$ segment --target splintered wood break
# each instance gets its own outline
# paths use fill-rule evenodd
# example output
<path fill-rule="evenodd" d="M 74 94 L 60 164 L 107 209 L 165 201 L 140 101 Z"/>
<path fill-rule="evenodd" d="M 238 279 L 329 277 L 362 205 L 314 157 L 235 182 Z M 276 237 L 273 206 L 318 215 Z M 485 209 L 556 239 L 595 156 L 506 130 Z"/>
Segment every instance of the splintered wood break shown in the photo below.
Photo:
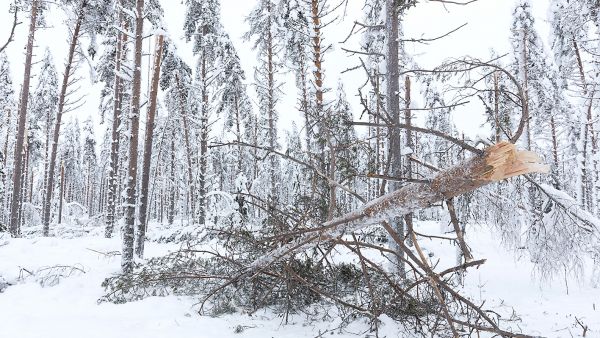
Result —
<path fill-rule="evenodd" d="M 543 164 L 539 156 L 535 152 L 517 150 L 515 145 L 507 141 L 503 141 L 486 149 L 484 157 L 486 165 L 486 169 L 481 178 L 486 180 L 495 181 L 500 181 L 512 177 L 532 173 L 549 173 L 549 166 Z"/>

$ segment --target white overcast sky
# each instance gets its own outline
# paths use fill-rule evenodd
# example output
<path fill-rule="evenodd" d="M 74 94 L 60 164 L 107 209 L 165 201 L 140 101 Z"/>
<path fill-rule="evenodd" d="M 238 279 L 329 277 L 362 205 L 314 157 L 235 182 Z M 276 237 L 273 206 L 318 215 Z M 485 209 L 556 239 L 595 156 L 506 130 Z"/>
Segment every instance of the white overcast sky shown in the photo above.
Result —
<path fill-rule="evenodd" d="M 484 59 L 489 57 L 492 48 L 501 54 L 508 52 L 512 9 L 516 0 L 480 0 L 467 6 L 442 5 L 425 1 L 409 11 L 404 24 L 406 38 L 433 37 L 444 33 L 465 23 L 468 25 L 448 37 L 425 46 L 413 44 L 408 46 L 409 51 L 421 66 L 432 67 L 449 57 L 468 55 Z M 356 89 L 364 79 L 359 72 L 340 74 L 344 69 L 356 65 L 357 59 L 342 51 L 338 43 L 347 35 L 354 21 L 362 18 L 361 9 L 365 0 L 349 0 L 346 17 L 327 28 L 324 32 L 325 40 L 335 47 L 325 59 L 326 77 L 325 87 L 336 88 L 338 79 L 343 81 L 349 98 L 356 109 L 355 114 L 360 113 L 356 96 Z M 222 22 L 237 48 L 250 83 L 253 78 L 253 68 L 256 63 L 256 54 L 251 49 L 251 45 L 241 39 L 247 28 L 244 19 L 256 3 L 256 0 L 222 0 Z M 53 10 L 48 19 L 50 27 L 39 32 L 36 40 L 38 61 L 43 54 L 44 48 L 49 47 L 53 54 L 59 74 L 62 73 L 64 59 L 66 55 L 68 34 L 63 24 L 64 17 L 59 10 Z M 17 29 L 16 39 L 7 50 L 11 62 L 14 84 L 17 92 L 22 80 L 24 46 L 27 32 L 27 18 L 21 14 L 22 23 Z M 184 6 L 181 0 L 161 0 L 165 10 L 165 21 L 171 37 L 177 40 L 183 36 L 182 30 L 184 11 Z M 464 133 L 471 136 L 477 134 L 481 120 L 481 112 L 465 110 L 454 115 L 455 122 Z M 82 89 L 91 93 L 87 96 L 88 103 L 78 111 L 70 113 L 70 118 L 77 118 L 82 122 L 91 115 L 95 121 L 99 121 L 97 109 L 97 98 L 99 86 L 89 87 Z M 281 127 L 288 127 L 292 121 L 301 121 L 301 116 L 293 108 L 296 101 L 295 95 L 288 95 L 279 105 Z M 548 0 L 534 0 L 533 4 L 535 17 L 542 39 L 547 43 L 548 38 L 547 17 Z M 10 0 L 0 0 L 0 42 L 3 43 L 8 35 L 12 21 L 8 10 Z M 294 93 L 295 89 L 292 76 L 288 74 L 281 79 L 287 82 L 284 88 L 285 93 Z M 182 40 L 177 45 L 187 60 L 191 60 L 191 49 Z M 346 46 L 352 49 L 356 43 L 356 39 Z M 100 134 L 105 127 L 99 126 L 97 130 Z M 254 97 L 254 89 L 249 90 Z"/>

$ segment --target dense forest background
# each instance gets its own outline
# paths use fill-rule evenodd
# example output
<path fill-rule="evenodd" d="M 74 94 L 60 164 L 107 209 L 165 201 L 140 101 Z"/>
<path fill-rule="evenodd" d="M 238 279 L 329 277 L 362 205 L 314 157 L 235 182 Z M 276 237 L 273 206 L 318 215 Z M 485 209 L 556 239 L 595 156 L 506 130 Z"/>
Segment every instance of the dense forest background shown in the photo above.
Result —
<path fill-rule="evenodd" d="M 193 295 L 201 298 L 200 311 L 218 314 L 269 308 L 285 316 L 296 313 L 316 314 L 315 306 L 336 307 L 344 320 L 364 316 L 377 336 L 380 316 L 388 316 L 410 333 L 458 337 L 483 332 L 505 336 L 519 336 L 514 326 L 508 326 L 462 292 L 469 270 L 485 264 L 485 257 L 474 257 L 468 235 L 470 227 L 487 229 L 506 249 L 531 262 L 536 279 L 546 281 L 575 277 L 589 287 L 600 287 L 600 191 L 598 97 L 600 6 L 595 1 L 551 0 L 546 2 L 510 1 L 507 32 L 497 33 L 502 21 L 486 11 L 485 1 L 335 0 L 260 0 L 238 4 L 213 0 L 186 0 L 182 3 L 153 0 L 62 0 L 55 2 L 25 0 L 13 2 L 3 18 L 0 57 L 0 227 L 13 238 L 92 236 L 121 239 L 120 274 L 105 276 L 103 301 L 121 303 L 158 295 Z M 180 248 L 158 258 L 145 255 L 147 243 L 175 243 Z M 439 239 L 454 250 L 438 265 L 426 243 Z M 470 30 L 469 21 L 486 22 L 486 30 Z M 483 39 L 491 39 L 492 50 L 476 45 Z M 548 10 L 542 24 L 536 22 L 541 10 Z M 227 27 L 244 33 L 234 37 Z M 586 336 L 587 326 L 577 320 Z"/>

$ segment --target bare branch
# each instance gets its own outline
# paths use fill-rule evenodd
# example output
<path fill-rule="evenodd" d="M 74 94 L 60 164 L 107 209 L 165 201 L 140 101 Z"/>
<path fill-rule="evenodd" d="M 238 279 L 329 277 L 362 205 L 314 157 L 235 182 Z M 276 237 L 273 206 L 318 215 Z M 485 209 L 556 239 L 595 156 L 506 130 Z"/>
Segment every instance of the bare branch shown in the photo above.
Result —
<path fill-rule="evenodd" d="M 0 52 L 1 54 L 14 39 L 14 36 L 16 28 L 20 23 L 18 21 L 18 6 L 14 5 L 15 6 L 11 6 L 14 8 L 14 12 L 13 23 L 9 37 L 6 43 L 1 47 L 0 48 Z"/>

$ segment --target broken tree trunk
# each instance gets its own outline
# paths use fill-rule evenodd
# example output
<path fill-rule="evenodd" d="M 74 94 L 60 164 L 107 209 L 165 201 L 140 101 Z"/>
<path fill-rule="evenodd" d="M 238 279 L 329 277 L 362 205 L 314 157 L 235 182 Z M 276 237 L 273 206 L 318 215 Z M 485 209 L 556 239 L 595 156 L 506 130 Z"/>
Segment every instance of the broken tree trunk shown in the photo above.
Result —
<path fill-rule="evenodd" d="M 432 179 L 425 183 L 413 183 L 365 204 L 362 208 L 338 218 L 325 223 L 321 227 L 297 232 L 289 235 L 300 235 L 297 239 L 256 260 L 249 268 L 248 274 L 255 270 L 264 268 L 281 258 L 312 246 L 314 242 L 321 242 L 333 240 L 344 233 L 355 231 L 370 225 L 377 224 L 394 217 L 401 217 L 412 212 L 429 207 L 435 204 L 477 189 L 483 186 L 512 177 L 532 173 L 545 173 L 549 171 L 548 167 L 540 162 L 540 158 L 534 152 L 517 150 L 514 144 L 504 141 L 488 148 L 482 154 L 441 172 Z"/>

